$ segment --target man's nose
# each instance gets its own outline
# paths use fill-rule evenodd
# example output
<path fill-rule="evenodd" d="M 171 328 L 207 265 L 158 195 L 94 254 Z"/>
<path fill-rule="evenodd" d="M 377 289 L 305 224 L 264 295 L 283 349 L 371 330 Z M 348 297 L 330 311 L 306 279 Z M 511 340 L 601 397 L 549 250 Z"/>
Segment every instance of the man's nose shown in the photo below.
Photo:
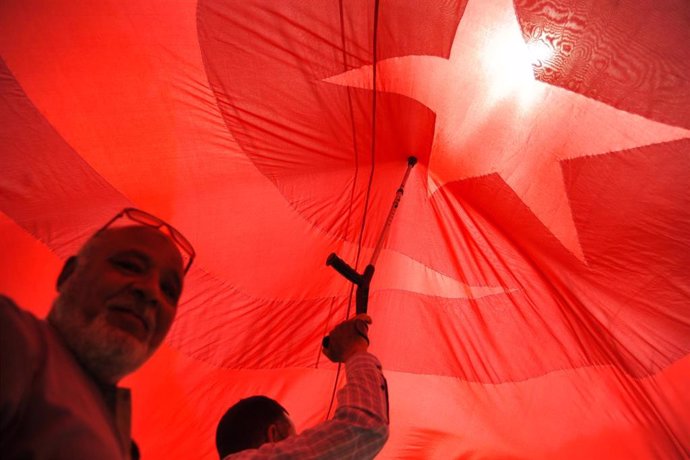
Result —
<path fill-rule="evenodd" d="M 132 288 L 133 294 L 137 300 L 147 305 L 157 306 L 160 305 L 160 295 L 157 278 L 152 275 L 140 279 L 133 283 Z"/>

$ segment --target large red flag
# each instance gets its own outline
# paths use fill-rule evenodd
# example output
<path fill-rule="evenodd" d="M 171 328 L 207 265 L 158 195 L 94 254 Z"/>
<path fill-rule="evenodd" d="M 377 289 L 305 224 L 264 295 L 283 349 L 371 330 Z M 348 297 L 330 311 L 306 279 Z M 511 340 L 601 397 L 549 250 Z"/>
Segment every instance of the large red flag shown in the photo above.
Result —
<path fill-rule="evenodd" d="M 214 458 L 213 435 L 218 418 L 237 398 L 263 393 L 283 401 L 301 430 L 325 418 L 335 380 L 335 367 L 319 356 L 320 338 L 350 311 L 348 283 L 323 263 L 331 251 L 361 268 L 370 257 L 410 154 L 418 158 L 376 269 L 370 300 L 372 351 L 381 358 L 391 390 L 391 437 L 380 458 L 685 458 L 690 456 L 690 277 L 690 153 L 690 7 L 685 0 L 637 0 L 596 2 L 524 0 L 301 2 L 199 0 L 195 2 L 4 2 L 1 7 L 0 202 L 3 258 L 0 290 L 40 315 L 48 310 L 59 265 L 94 230 L 124 206 L 136 205 L 169 220 L 192 241 L 198 253 L 173 330 L 155 358 L 127 382 L 134 387 L 134 434 L 147 458 Z"/>

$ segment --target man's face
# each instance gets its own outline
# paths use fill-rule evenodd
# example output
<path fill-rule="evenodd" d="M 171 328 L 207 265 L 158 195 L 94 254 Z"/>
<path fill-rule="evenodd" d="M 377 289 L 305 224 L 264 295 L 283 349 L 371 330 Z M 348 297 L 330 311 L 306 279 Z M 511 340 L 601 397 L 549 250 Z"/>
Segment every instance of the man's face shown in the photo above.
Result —
<path fill-rule="evenodd" d="M 173 242 L 166 236 L 153 228 L 136 226 L 107 230 L 91 239 L 78 254 L 74 270 L 58 287 L 59 293 L 49 317 L 79 361 L 100 380 L 113 383 L 142 365 L 161 343 L 171 326 L 182 289 L 183 272 L 182 259 Z"/>

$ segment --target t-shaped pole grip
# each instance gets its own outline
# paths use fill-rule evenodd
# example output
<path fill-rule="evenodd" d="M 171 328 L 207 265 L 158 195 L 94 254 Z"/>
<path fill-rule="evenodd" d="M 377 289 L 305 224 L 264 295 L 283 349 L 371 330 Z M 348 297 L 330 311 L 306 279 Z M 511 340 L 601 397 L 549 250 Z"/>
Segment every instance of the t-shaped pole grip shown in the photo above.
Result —
<path fill-rule="evenodd" d="M 417 158 L 411 155 L 407 160 L 407 168 L 390 210 L 369 263 L 361 274 L 359 273 L 334 253 L 330 254 L 327 259 L 326 264 L 333 267 L 339 273 L 351 282 L 357 286 L 356 295 L 356 314 L 367 313 L 369 289 L 375 269 L 374 265 L 382 248 L 384 242 L 398 206 L 404 192 L 404 187 L 410 174 L 411 170 L 417 163 Z M 327 335 L 322 342 L 324 348 L 328 348 L 329 338 Z M 367 336 L 363 335 L 368 340 Z"/>
<path fill-rule="evenodd" d="M 327 257 L 326 265 L 331 266 L 348 280 L 357 286 L 356 295 L 356 314 L 367 313 L 369 288 L 375 270 L 374 266 L 370 264 L 365 267 L 364 271 L 361 275 L 333 252 Z"/>

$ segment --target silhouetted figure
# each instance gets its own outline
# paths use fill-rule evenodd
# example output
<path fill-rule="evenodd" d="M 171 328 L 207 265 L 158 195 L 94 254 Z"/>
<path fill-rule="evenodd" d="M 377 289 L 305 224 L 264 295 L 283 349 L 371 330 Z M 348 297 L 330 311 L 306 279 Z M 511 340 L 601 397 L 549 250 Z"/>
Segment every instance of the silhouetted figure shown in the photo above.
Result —
<path fill-rule="evenodd" d="M 227 460 L 276 458 L 287 459 L 373 459 L 383 447 L 388 438 L 389 430 L 387 387 L 378 359 L 367 351 L 369 342 L 365 331 L 372 320 L 366 315 L 359 315 L 337 325 L 329 335 L 329 345 L 322 351 L 331 361 L 344 363 L 348 382 L 338 393 L 338 405 L 334 417 L 298 435 L 286 410 L 278 402 L 264 396 L 255 396 L 241 400 L 229 409 L 221 419 L 216 432 L 216 445 L 220 458 Z"/>

